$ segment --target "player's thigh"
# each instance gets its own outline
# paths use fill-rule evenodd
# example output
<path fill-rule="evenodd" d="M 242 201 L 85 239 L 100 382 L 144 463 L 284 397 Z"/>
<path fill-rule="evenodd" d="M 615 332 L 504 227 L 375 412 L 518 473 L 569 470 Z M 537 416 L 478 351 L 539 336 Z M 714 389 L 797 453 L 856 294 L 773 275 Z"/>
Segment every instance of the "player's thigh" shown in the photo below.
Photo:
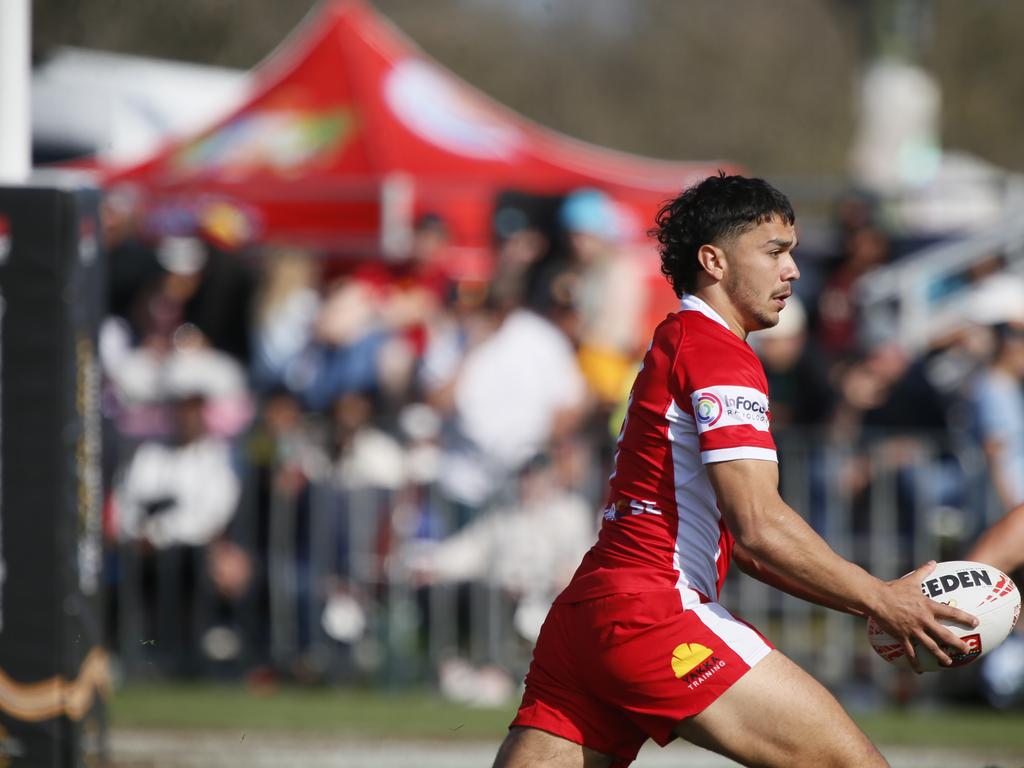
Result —
<path fill-rule="evenodd" d="M 774 650 L 700 714 L 682 721 L 674 732 L 688 741 L 728 756 L 744 765 L 771 768 L 884 768 L 888 763 L 828 691 L 808 674 L 778 651 Z"/>
<path fill-rule="evenodd" d="M 512 727 L 497 753 L 493 768 L 609 768 L 613 762 L 613 758 L 573 742 L 538 729 L 522 727 Z"/>

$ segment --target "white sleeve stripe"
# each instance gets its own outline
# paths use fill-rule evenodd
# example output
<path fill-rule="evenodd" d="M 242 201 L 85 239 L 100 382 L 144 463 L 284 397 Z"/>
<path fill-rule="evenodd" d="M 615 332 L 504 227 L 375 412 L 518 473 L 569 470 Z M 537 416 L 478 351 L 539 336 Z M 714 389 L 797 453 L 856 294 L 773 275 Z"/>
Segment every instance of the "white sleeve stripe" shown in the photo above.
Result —
<path fill-rule="evenodd" d="M 703 464 L 742 459 L 749 459 L 777 462 L 777 452 L 773 449 L 744 446 L 731 448 L 711 450 L 701 452 L 701 459 Z"/>

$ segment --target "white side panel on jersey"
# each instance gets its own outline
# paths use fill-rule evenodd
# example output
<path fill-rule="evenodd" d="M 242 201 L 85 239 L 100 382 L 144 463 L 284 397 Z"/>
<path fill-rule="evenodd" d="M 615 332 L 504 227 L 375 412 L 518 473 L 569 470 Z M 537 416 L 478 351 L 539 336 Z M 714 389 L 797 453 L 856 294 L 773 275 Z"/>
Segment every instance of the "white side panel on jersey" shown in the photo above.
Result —
<path fill-rule="evenodd" d="M 693 418 L 679 407 L 673 399 L 666 413 L 673 460 L 673 478 L 678 521 L 672 566 L 679 572 L 677 584 L 685 609 L 701 603 L 694 589 L 712 600 L 717 599 L 717 560 L 720 555 L 719 547 L 720 533 L 717 500 L 701 459 L 696 425 Z M 714 560 L 710 559 L 710 553 L 714 553 Z"/>
<path fill-rule="evenodd" d="M 694 612 L 708 628 L 724 641 L 748 666 L 753 667 L 772 650 L 755 631 L 731 615 L 724 607 L 717 603 L 709 603 L 693 607 Z"/>

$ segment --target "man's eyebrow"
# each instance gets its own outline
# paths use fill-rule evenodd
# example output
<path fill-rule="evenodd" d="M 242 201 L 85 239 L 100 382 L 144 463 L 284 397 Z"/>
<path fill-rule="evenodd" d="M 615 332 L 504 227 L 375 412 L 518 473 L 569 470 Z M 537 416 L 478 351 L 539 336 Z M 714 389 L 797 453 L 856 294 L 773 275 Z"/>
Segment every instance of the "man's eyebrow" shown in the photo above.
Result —
<path fill-rule="evenodd" d="M 764 242 L 765 247 L 773 245 L 786 249 L 791 249 L 795 248 L 799 241 L 798 239 L 778 238 L 772 238 Z"/>

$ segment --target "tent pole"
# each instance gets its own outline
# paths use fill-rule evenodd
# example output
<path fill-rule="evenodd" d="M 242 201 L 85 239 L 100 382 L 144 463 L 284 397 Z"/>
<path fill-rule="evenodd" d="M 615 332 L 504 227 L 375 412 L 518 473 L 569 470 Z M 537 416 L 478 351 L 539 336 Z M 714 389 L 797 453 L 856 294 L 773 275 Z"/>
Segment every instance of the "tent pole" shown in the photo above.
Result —
<path fill-rule="evenodd" d="M 412 239 L 414 199 L 414 180 L 410 175 L 403 173 L 391 173 L 386 176 L 381 184 L 380 246 L 382 253 L 388 256 L 398 257 L 407 253 L 411 245 Z"/>
<path fill-rule="evenodd" d="M 31 129 L 29 83 L 30 74 L 31 24 L 30 0 L 1 0 L 0 5 L 0 183 L 21 184 L 27 180 L 31 169 Z"/>

